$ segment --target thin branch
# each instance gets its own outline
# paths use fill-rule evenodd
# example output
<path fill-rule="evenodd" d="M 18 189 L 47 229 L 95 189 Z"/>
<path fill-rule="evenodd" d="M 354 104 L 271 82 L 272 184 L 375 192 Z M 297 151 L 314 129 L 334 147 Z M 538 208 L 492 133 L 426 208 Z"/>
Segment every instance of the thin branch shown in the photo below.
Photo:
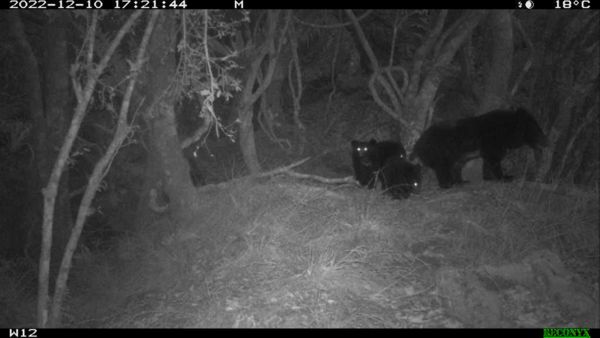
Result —
<path fill-rule="evenodd" d="M 289 165 L 281 167 L 265 172 L 259 174 L 255 177 L 267 177 L 279 174 L 280 173 L 288 171 L 293 168 L 301 165 L 310 159 L 310 157 L 307 157 L 303 159 L 295 162 Z"/>
<path fill-rule="evenodd" d="M 517 18 L 513 16 L 513 22 L 518 31 L 525 42 L 529 51 L 529 55 L 527 60 L 522 70 L 519 74 L 515 82 L 511 91 L 509 96 L 514 97 L 524 77 L 524 76 L 531 67 L 533 63 L 533 59 L 535 51 L 534 50 L 533 44 L 527 35 L 522 26 Z"/>
<path fill-rule="evenodd" d="M 349 10 L 345 10 L 353 25 L 365 52 L 367 55 L 371 64 L 374 73 L 378 73 L 380 67 L 376 57 L 372 49 L 369 44 L 367 39 L 357 19 L 352 10 L 347 9 Z"/>
<path fill-rule="evenodd" d="M 436 65 L 441 66 L 446 66 L 451 62 L 456 52 L 465 39 L 469 36 L 474 28 L 475 28 L 486 13 L 484 10 L 474 10 L 464 19 L 456 29 L 457 34 L 446 42 L 440 49 L 439 55 L 436 55 Z"/>
<path fill-rule="evenodd" d="M 269 13 L 268 19 L 270 23 L 269 26 L 269 31 L 266 37 L 265 50 L 270 56 L 268 67 L 264 80 L 254 92 L 251 96 L 249 102 L 255 102 L 259 96 L 263 94 L 267 87 L 271 84 L 271 80 L 276 66 L 282 46 L 285 40 L 285 36 L 287 32 L 290 20 L 290 12 L 286 15 L 284 27 L 282 28 L 276 50 L 274 44 L 275 34 L 276 36 L 275 30 L 277 26 L 277 20 L 279 16 L 279 11 L 275 14 Z M 256 67 L 260 67 L 259 63 Z"/>
<path fill-rule="evenodd" d="M 345 183 L 356 184 L 356 181 L 353 176 L 350 176 L 342 178 L 329 178 L 316 175 L 305 174 L 296 172 L 291 169 L 301 165 L 310 159 L 309 157 L 303 159 L 286 166 L 281 167 L 265 172 L 259 174 L 255 176 L 247 176 L 238 178 L 225 182 L 214 184 L 208 184 L 197 189 L 198 192 L 207 191 L 215 189 L 224 189 L 238 182 L 252 178 L 263 178 L 278 175 L 286 175 L 297 178 L 304 179 L 310 179 L 327 184 L 341 184 Z"/>
<path fill-rule="evenodd" d="M 210 127 L 210 123 L 208 122 L 209 118 L 206 116 L 202 116 L 203 121 L 202 125 L 190 136 L 183 139 L 180 143 L 181 149 L 184 149 L 188 147 L 194 143 L 198 142 L 203 136 L 207 135 L 207 133 Z"/>
<path fill-rule="evenodd" d="M 299 117 L 300 111 L 300 102 L 302 95 L 303 90 L 302 75 L 300 66 L 300 62 L 297 49 L 298 49 L 297 36 L 293 26 L 292 24 L 288 35 L 290 38 L 290 46 L 292 54 L 292 57 L 288 66 L 288 78 L 290 90 L 293 98 L 293 118 L 296 125 L 302 132 L 306 129 Z M 292 79 L 292 70 L 296 71 L 295 72 L 296 78 L 296 86 L 295 88 Z"/>
<path fill-rule="evenodd" d="M 98 17 L 98 11 L 93 11 L 92 14 L 92 22 L 90 27 L 88 37 L 89 35 L 89 40 L 87 58 L 87 65 L 88 67 L 92 67 L 93 63 L 93 59 L 95 40 L 96 32 Z"/>
<path fill-rule="evenodd" d="M 299 23 L 303 25 L 315 28 L 339 28 L 348 26 L 353 24 L 352 22 L 348 22 L 344 23 L 327 25 L 318 24 L 310 23 L 303 21 L 300 19 L 294 16 L 293 19 Z M 370 14 L 373 10 L 368 10 L 356 19 L 356 20 L 360 21 Z"/>
<path fill-rule="evenodd" d="M 392 67 L 393 65 L 393 61 L 395 52 L 395 48 L 398 30 L 398 28 L 402 26 L 408 17 L 408 15 L 404 15 L 401 19 L 399 19 L 398 10 L 396 10 L 393 31 L 392 40 L 392 44 L 390 50 L 390 55 L 389 60 L 388 67 Z"/>
<path fill-rule="evenodd" d="M 332 90 L 328 96 L 328 99 L 325 111 L 325 117 L 329 116 L 329 112 L 333 98 L 337 90 L 337 87 L 335 79 L 336 73 L 336 65 L 341 42 L 342 35 L 342 31 L 340 30 L 337 37 L 336 46 L 333 57 L 331 63 L 331 67 L 330 78 L 332 86 Z"/>
<path fill-rule="evenodd" d="M 210 190 L 214 188 L 218 188 L 221 189 L 241 181 L 251 178 L 260 178 L 272 176 L 287 171 L 304 163 L 310 159 L 309 157 L 303 159 L 286 166 L 281 167 L 265 172 L 260 173 L 256 175 L 252 175 L 236 178 L 228 181 L 215 184 L 208 184 L 201 187 L 196 190 L 201 191 Z"/>
<path fill-rule="evenodd" d="M 433 54 L 433 58 L 437 57 L 438 56 L 441 49 L 448 38 L 448 37 L 456 31 L 457 27 L 465 21 L 466 16 L 461 16 L 453 22 L 451 26 L 447 29 L 444 32 L 441 36 L 437 41 L 435 45 Z"/>
<path fill-rule="evenodd" d="M 210 62 L 210 57 L 208 49 L 208 10 L 204 10 L 204 29 L 203 33 L 204 45 L 204 49 L 206 64 L 207 72 L 209 75 L 209 94 L 204 101 L 203 108 L 208 107 L 207 109 L 202 109 L 203 114 L 208 110 L 211 115 L 211 119 L 209 120 L 205 119 L 204 123 L 210 127 L 210 121 L 218 120 L 212 108 L 215 95 L 214 92 L 214 79 L 212 70 Z M 219 136 L 219 129 L 217 123 L 215 130 L 217 138 Z"/>
<path fill-rule="evenodd" d="M 340 184 L 347 183 L 356 184 L 356 180 L 353 176 L 349 176 L 342 178 L 329 178 L 315 175 L 300 173 L 294 171 L 288 170 L 290 171 L 285 171 L 280 173 L 293 177 L 303 179 L 309 179 L 317 181 L 326 184 Z"/>
<path fill-rule="evenodd" d="M 408 90 L 410 96 L 417 96 L 421 82 L 422 70 L 423 63 L 424 64 L 428 54 L 440 33 L 444 25 L 448 10 L 442 10 L 438 16 L 435 26 L 429 33 L 425 41 L 415 52 L 413 58 L 413 65 L 410 77 L 411 81 Z"/>
<path fill-rule="evenodd" d="M 402 66 L 398 65 L 399 66 L 392 66 L 386 67 L 382 70 L 384 71 L 396 94 L 396 95 L 401 103 L 404 103 L 405 93 L 406 89 L 408 85 L 408 74 L 406 70 Z M 402 75 L 402 88 L 398 87 L 397 83 L 393 75 L 394 71 L 399 71 Z"/>
<path fill-rule="evenodd" d="M 99 76 L 103 71 L 126 33 L 130 31 L 132 26 L 142 13 L 142 11 L 135 11 L 128 19 L 120 29 L 110 45 L 101 61 L 95 69 L 89 69 L 89 75 L 81 100 L 77 106 L 64 142 L 59 152 L 47 185 L 43 190 L 44 200 L 44 212 L 42 230 L 42 246 L 40 258 L 40 285 L 38 304 L 38 323 L 40 327 L 45 327 L 48 321 L 48 311 L 47 307 L 48 291 L 48 277 L 52 239 L 52 234 L 53 216 L 59 182 L 74 142 L 82 122 Z"/>

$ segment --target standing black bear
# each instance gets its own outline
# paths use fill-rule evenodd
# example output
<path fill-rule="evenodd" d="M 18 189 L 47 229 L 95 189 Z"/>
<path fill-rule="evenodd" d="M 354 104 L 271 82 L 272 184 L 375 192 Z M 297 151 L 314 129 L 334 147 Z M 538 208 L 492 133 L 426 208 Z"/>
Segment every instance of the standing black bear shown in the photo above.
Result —
<path fill-rule="evenodd" d="M 420 165 L 413 164 L 405 158 L 395 157 L 390 157 L 385 163 L 381 171 L 380 179 L 384 190 L 391 195 L 394 199 L 408 198 L 411 193 L 419 192 L 421 184 L 421 169 Z"/>
<path fill-rule="evenodd" d="M 535 119 L 524 109 L 520 108 L 515 110 L 495 110 L 479 116 L 466 118 L 455 121 L 443 122 L 432 126 L 425 131 L 417 142 L 410 157 L 412 161 L 418 157 L 423 163 L 434 170 L 441 188 L 448 188 L 455 184 L 463 183 L 461 172 L 463 166 L 467 161 L 480 156 L 483 160 L 483 179 L 488 180 L 494 180 L 511 179 L 503 174 L 501 162 L 508 150 L 526 145 L 534 149 L 538 159 L 542 147 L 547 146 L 548 141 Z"/>
<path fill-rule="evenodd" d="M 361 142 L 355 140 L 351 141 L 353 166 L 356 180 L 363 186 L 368 186 L 369 190 L 373 188 L 375 184 L 377 175 L 380 169 L 382 169 L 387 159 L 394 157 L 401 158 L 406 158 L 406 152 L 401 143 L 390 141 L 386 141 L 378 142 L 373 139 L 367 142 Z"/>

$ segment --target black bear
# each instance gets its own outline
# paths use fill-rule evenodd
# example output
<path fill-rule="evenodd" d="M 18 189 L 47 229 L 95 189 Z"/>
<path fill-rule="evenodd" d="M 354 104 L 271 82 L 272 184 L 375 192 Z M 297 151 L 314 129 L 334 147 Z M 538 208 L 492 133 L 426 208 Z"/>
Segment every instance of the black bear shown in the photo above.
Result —
<path fill-rule="evenodd" d="M 212 158 L 215 156 L 207 150 L 207 154 L 201 153 L 202 149 L 200 144 L 196 144 L 188 147 L 183 150 L 184 156 L 188 162 L 189 166 L 189 172 L 192 182 L 195 187 L 206 185 L 206 181 L 205 177 L 203 173 L 204 171 L 200 163 L 202 162 L 201 156 L 206 157 Z"/>
<path fill-rule="evenodd" d="M 421 184 L 421 167 L 408 161 L 407 159 L 394 156 L 388 159 L 381 170 L 380 179 L 384 190 L 396 199 L 408 198 L 411 193 L 419 192 Z"/>
<path fill-rule="evenodd" d="M 361 142 L 355 140 L 351 141 L 352 151 L 352 158 L 355 176 L 356 180 L 363 186 L 368 186 L 369 190 L 375 186 L 376 178 L 379 171 L 384 165 L 387 159 L 394 157 L 402 158 L 406 158 L 406 152 L 401 143 L 390 141 L 386 141 L 378 142 L 373 139 L 367 142 Z"/>
<path fill-rule="evenodd" d="M 538 159 L 542 147 L 547 146 L 548 140 L 532 115 L 524 109 L 519 108 L 514 110 L 495 110 L 482 115 L 453 121 L 448 121 L 433 125 L 424 132 L 416 143 L 410 157 L 412 161 L 418 157 L 424 165 L 432 168 L 435 172 L 440 188 L 447 188 L 464 182 L 461 173 L 462 168 L 465 163 L 474 158 L 479 157 L 483 158 L 483 179 L 488 180 L 496 180 L 511 179 L 503 174 L 501 163 L 508 150 L 517 148 L 526 145 L 534 149 Z"/>

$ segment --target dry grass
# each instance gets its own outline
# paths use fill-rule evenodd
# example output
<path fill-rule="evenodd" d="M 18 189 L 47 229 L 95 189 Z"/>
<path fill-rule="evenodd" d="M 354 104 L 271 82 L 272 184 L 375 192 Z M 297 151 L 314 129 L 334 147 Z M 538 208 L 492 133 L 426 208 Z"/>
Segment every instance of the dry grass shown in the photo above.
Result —
<path fill-rule="evenodd" d="M 210 202 L 198 208 L 196 223 L 175 226 L 167 219 L 161 219 L 144 230 L 122 238 L 105 254 L 81 255 L 72 276 L 70 301 L 65 310 L 71 326 L 86 327 L 400 327 L 525 326 L 582 325 L 577 317 L 561 310 L 554 300 L 541 297 L 539 290 L 513 281 L 507 286 L 498 286 L 502 281 L 494 278 L 491 290 L 480 276 L 481 267 L 495 267 L 498 271 L 521 266 L 530 254 L 546 249 L 557 254 L 571 273 L 582 281 L 576 285 L 597 300 L 599 243 L 598 238 L 598 193 L 578 191 L 573 187 L 564 187 L 558 192 L 536 184 L 481 183 L 444 191 L 431 188 L 404 201 L 393 201 L 377 192 L 351 187 L 332 187 L 276 177 L 268 181 L 256 182 L 241 180 L 227 189 L 211 192 Z M 465 285 L 464 276 L 475 276 L 467 282 L 491 300 L 471 299 L 469 303 L 447 305 L 453 295 L 465 295 L 453 285 Z M 468 305 L 493 308 L 498 318 L 482 316 L 472 319 Z M 9 307 L 16 301 L 0 297 Z"/>
<path fill-rule="evenodd" d="M 0 260 L 0 327 L 33 327 L 35 322 L 34 314 L 35 312 L 36 300 L 34 296 L 36 293 L 36 279 L 35 271 L 31 268 L 31 264 L 25 261 L 12 261 Z"/>

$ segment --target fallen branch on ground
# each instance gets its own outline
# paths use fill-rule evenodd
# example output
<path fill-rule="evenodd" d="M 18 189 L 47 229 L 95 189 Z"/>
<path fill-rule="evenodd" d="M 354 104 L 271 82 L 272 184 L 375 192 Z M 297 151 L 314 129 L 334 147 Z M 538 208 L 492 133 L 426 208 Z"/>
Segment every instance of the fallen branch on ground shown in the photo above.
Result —
<path fill-rule="evenodd" d="M 310 179 L 327 184 L 332 184 L 355 183 L 354 177 L 350 176 L 342 178 L 328 178 L 316 175 L 306 174 L 296 172 L 291 169 L 301 165 L 310 159 L 309 157 L 303 159 L 286 166 L 281 167 L 253 176 L 246 176 L 214 184 L 208 184 L 197 189 L 198 193 L 199 192 L 215 189 L 223 189 L 242 180 L 245 180 L 249 178 L 262 178 L 269 177 L 281 174 L 284 174 L 292 177 L 304 179 Z"/>

